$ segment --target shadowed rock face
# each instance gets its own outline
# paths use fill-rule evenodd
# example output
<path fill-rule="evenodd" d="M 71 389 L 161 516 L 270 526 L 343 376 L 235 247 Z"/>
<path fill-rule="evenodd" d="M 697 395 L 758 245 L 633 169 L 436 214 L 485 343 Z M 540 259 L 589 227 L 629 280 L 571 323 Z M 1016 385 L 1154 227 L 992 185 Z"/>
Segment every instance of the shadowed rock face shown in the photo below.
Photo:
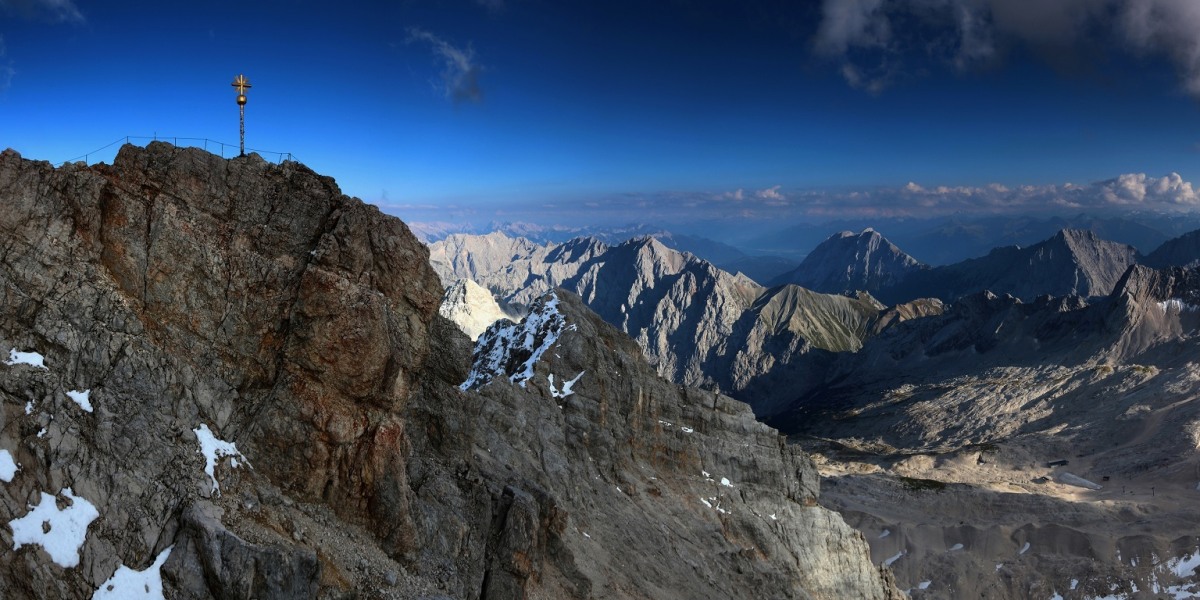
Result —
<path fill-rule="evenodd" d="M 873 229 L 867 229 L 857 234 L 846 231 L 833 235 L 813 249 L 796 269 L 779 277 L 773 283 L 777 285 L 791 283 L 819 292 L 839 294 L 853 294 L 860 291 L 874 293 L 883 288 L 894 286 L 912 273 L 927 268 L 912 257 L 906 254 Z"/>
<path fill-rule="evenodd" d="M 462 392 L 470 363 L 470 341 L 436 313 L 442 290 L 425 250 L 401 222 L 340 193 L 333 182 L 296 163 L 269 164 L 254 155 L 228 160 L 203 152 L 156 143 L 122 148 L 113 165 L 51 167 L 6 150 L 0 159 L 0 351 L 38 352 L 46 365 L 0 364 L 0 445 L 20 466 L 10 482 L 0 484 L 0 519 L 6 523 L 27 513 L 43 492 L 57 496 L 60 508 L 70 503 L 65 489 L 95 506 L 100 516 L 87 526 L 78 567 L 60 568 L 35 544 L 0 554 L 0 590 L 5 598 L 87 598 L 122 564 L 141 570 L 170 547 L 162 572 L 168 596 L 188 598 L 340 597 L 355 590 L 379 597 L 886 597 L 895 591 L 869 561 L 861 538 L 831 512 L 816 507 L 816 475 L 807 459 L 729 398 L 678 388 L 656 377 L 633 346 L 568 295 L 561 298 L 568 326 L 523 388 L 504 379 Z M 237 448 L 240 458 L 216 457 L 211 480 L 198 438 L 201 425 Z M 66 394 L 88 390 L 91 412 Z M 10 528 L 0 526 L 0 544 L 12 548 Z M 568 396 L 563 383 L 581 372 Z"/>
<path fill-rule="evenodd" d="M 1155 250 L 1145 257 L 1144 264 L 1154 268 L 1165 268 L 1173 266 L 1184 267 L 1192 267 L 1200 264 L 1200 229 L 1172 239 L 1165 242 Z"/>
<path fill-rule="evenodd" d="M 1028 301 L 1042 295 L 1095 297 L 1108 295 L 1129 266 L 1137 263 L 1138 251 L 1131 246 L 1100 239 L 1093 232 L 1065 229 L 1046 241 L 1024 248 L 1014 246 L 998 248 L 985 256 L 945 266 L 917 272 L 879 292 L 879 297 L 889 303 L 906 302 L 917 298 L 934 297 L 951 303 L 961 296 L 983 291 L 1010 295 Z"/>

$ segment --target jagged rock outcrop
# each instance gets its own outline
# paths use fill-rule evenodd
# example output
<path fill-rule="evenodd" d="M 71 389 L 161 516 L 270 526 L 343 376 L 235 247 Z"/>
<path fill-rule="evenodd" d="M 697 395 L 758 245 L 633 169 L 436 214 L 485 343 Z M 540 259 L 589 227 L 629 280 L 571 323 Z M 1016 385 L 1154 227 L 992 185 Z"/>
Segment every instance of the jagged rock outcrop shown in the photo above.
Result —
<path fill-rule="evenodd" d="M 446 290 L 439 308 L 439 314 L 453 322 L 473 341 L 494 322 L 501 319 L 513 320 L 513 317 L 500 308 L 491 294 L 470 279 L 461 279 L 450 285 Z"/>
<path fill-rule="evenodd" d="M 897 285 L 911 273 L 928 268 L 901 250 L 873 229 L 868 228 L 859 233 L 844 231 L 832 236 L 813 249 L 796 269 L 779 277 L 771 284 L 778 285 L 790 283 L 819 292 L 850 295 L 860 291 L 874 293 L 879 290 Z"/>
<path fill-rule="evenodd" d="M 961 296 L 987 290 L 997 294 L 1009 294 L 1027 301 L 1043 295 L 1095 297 L 1108 295 L 1129 266 L 1136 264 L 1139 254 L 1132 246 L 1102 240 L 1090 231 L 1066 229 L 1047 240 L 1026 248 L 1014 246 L 995 249 L 984 257 L 913 273 L 903 280 L 878 292 L 878 298 L 890 304 L 906 302 L 917 298 L 934 297 L 951 303 Z"/>
<path fill-rule="evenodd" d="M 576 490 L 560 501 L 559 509 L 576 515 L 575 503 L 603 499 L 560 533 L 561 552 L 569 552 L 593 582 L 651 597 L 819 597 L 878 596 L 878 574 L 872 565 L 842 568 L 826 559 L 855 552 L 857 533 L 841 528 L 835 515 L 814 510 L 816 475 L 810 464 L 776 433 L 757 422 L 745 404 L 714 393 L 679 387 L 659 378 L 641 358 L 639 349 L 624 335 L 595 316 L 576 297 L 561 290 L 537 301 L 527 319 L 518 324 L 498 323 L 480 338 L 472 371 L 464 386 L 479 393 L 492 430 L 486 440 L 491 461 L 537 474 L 536 488 Z M 614 556 L 605 560 L 582 560 L 596 544 L 619 548 L 646 546 L 660 549 L 647 562 Z M 522 440 L 529 448 L 505 447 L 502 440 L 527 423 L 538 423 L 542 434 Z M 797 531 L 822 531 L 823 542 L 799 547 Z M 789 565 L 780 572 L 765 571 L 759 563 L 763 558 Z M 690 565 L 681 571 L 662 568 L 661 564 L 683 560 Z M 703 539 L 716 546 L 705 549 L 698 542 Z M 739 583 L 724 579 L 738 572 Z"/>
<path fill-rule="evenodd" d="M 638 238 L 612 247 L 587 238 L 577 238 L 561 245 L 542 247 L 492 234 L 485 236 L 452 236 L 431 246 L 431 261 L 445 283 L 459 277 L 473 277 L 513 305 L 527 305 L 533 297 L 560 286 L 578 294 L 591 309 L 634 339 L 660 374 L 680 383 L 719 390 L 751 404 L 759 414 L 767 414 L 774 408 L 775 389 L 812 376 L 832 353 L 857 350 L 869 330 L 868 324 L 883 307 L 869 296 L 851 297 L 816 293 L 792 285 L 766 289 L 743 276 L 729 274 L 696 257 L 675 251 L 651 237 Z M 497 257 L 510 257 L 508 264 Z"/>
<path fill-rule="evenodd" d="M 0 553 L 0 594 L 7 598 L 85 598 L 116 581 L 113 573 L 159 569 L 168 598 L 395 597 L 888 597 L 896 592 L 865 556 L 862 538 L 831 512 L 815 506 L 817 478 L 806 458 L 734 401 L 657 379 L 630 344 L 568 297 L 562 298 L 568 331 L 536 362 L 526 387 L 500 380 L 464 392 L 470 361 L 470 340 L 436 312 L 442 290 L 425 250 L 401 222 L 340 193 L 333 181 L 291 161 L 273 165 L 254 155 L 226 160 L 204 151 L 155 144 L 123 147 L 112 165 L 50 167 L 5 150 L 0 161 L 0 352 L 10 351 L 0 370 L 0 522 L 0 546 L 17 549 Z M 78 541 L 75 555 L 44 552 L 50 542 L 17 522 L 36 506 L 42 511 L 79 515 L 73 522 L 54 518 L 50 535 Z"/>

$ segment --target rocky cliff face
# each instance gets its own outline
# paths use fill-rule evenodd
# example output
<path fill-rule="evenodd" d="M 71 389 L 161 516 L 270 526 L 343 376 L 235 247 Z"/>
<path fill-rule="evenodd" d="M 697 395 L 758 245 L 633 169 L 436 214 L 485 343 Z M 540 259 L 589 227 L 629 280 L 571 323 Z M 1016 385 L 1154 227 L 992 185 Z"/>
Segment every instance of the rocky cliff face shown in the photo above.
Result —
<path fill-rule="evenodd" d="M 502 310 L 490 293 L 470 279 L 461 279 L 447 287 L 439 308 L 439 314 L 453 322 L 473 341 L 495 321 L 503 319 L 514 320 L 513 316 Z"/>
<path fill-rule="evenodd" d="M 853 294 L 860 291 L 874 293 L 881 289 L 896 285 L 911 273 L 927 268 L 912 257 L 906 254 L 876 231 L 869 228 L 859 233 L 844 231 L 832 236 L 820 244 L 809 253 L 799 267 L 774 281 L 774 286 L 790 283 L 819 292 L 839 294 Z"/>
<path fill-rule="evenodd" d="M 861 537 L 817 503 L 816 477 L 807 459 L 730 398 L 676 387 L 655 377 L 632 346 L 569 296 L 558 296 L 563 326 L 522 385 L 502 376 L 462 391 L 470 370 L 470 341 L 436 313 L 442 290 L 425 251 L 402 223 L 340 193 L 334 183 L 296 163 L 270 164 L 253 155 L 228 161 L 204 152 L 158 144 L 123 147 L 112 166 L 51 165 L 0 153 L 0 350 L 11 350 L 0 369 L 0 522 L 0 544 L 16 550 L 0 554 L 0 587 L 5 598 L 86 598 L 98 590 L 121 597 L 130 572 L 159 573 L 168 598 L 401 597 L 887 597 L 895 591 L 867 558 Z"/>
<path fill-rule="evenodd" d="M 767 414 L 775 408 L 776 389 L 813 376 L 832 353 L 858 349 L 881 305 L 868 296 L 850 297 L 816 293 L 791 285 L 767 290 L 742 275 L 733 275 L 691 255 L 676 252 L 648 236 L 611 247 L 587 238 L 577 238 L 561 245 L 544 247 L 490 233 L 486 236 L 452 236 L 431 246 L 431 261 L 445 283 L 459 277 L 472 277 L 514 305 L 522 305 L 558 285 L 580 295 L 590 308 L 634 339 L 660 374 L 680 383 L 717 389 L 751 404 L 759 414 Z"/>

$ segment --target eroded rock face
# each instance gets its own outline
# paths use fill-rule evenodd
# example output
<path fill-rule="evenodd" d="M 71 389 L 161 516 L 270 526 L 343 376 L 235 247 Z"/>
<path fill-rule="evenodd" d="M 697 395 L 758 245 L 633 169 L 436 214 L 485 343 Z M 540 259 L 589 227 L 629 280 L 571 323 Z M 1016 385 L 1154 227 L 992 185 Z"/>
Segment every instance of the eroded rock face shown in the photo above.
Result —
<path fill-rule="evenodd" d="M 815 503 L 817 482 L 809 462 L 737 403 L 721 396 L 678 388 L 654 376 L 631 344 L 567 296 L 564 313 L 574 327 L 544 354 L 524 388 L 505 379 L 463 392 L 470 364 L 470 341 L 436 313 L 442 290 L 424 249 L 401 222 L 340 193 L 332 181 L 296 163 L 269 164 L 254 155 L 226 160 L 198 150 L 158 144 L 123 147 L 113 165 L 51 167 L 6 150 L 0 159 L 0 356 L 13 349 L 0 369 L 0 449 L 14 460 L 12 481 L 0 482 L 0 522 L 9 523 L 50 493 L 61 511 L 81 497 L 100 514 L 86 525 L 77 566 L 61 566 L 34 543 L 0 554 L 0 596 L 87 598 L 122 565 L 141 571 L 171 548 L 161 572 L 168 596 L 194 598 L 338 597 L 358 591 L 381 597 L 883 597 L 895 592 L 868 559 L 860 536 Z M 197 431 L 237 448 L 213 457 L 209 476 Z M 0 546 L 13 546 L 13 528 L 0 525 Z"/>

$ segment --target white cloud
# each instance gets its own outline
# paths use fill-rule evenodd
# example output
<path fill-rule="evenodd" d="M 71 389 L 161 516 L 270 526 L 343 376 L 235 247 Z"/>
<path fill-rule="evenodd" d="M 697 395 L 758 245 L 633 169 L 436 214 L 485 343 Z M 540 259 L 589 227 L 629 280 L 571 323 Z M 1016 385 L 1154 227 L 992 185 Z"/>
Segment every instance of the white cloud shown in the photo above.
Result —
<path fill-rule="evenodd" d="M 72 0 L 0 0 L 0 8 L 6 14 L 15 15 L 28 20 L 44 20 L 57 23 L 65 22 L 80 24 L 86 22 L 85 17 Z"/>
<path fill-rule="evenodd" d="M 784 195 L 779 192 L 781 185 L 776 185 L 769 188 L 762 190 L 755 191 L 755 196 L 760 199 L 781 201 L 786 199 Z"/>
<path fill-rule="evenodd" d="M 742 201 L 745 197 L 744 190 L 740 188 L 736 190 L 731 192 L 726 192 L 721 196 L 725 199 L 737 201 Z"/>
<path fill-rule="evenodd" d="M 890 35 L 889 23 L 882 9 L 883 0 L 823 0 L 823 18 L 816 35 L 815 46 L 818 52 L 829 55 L 839 55 L 854 47 L 876 47 L 885 45 Z"/>
<path fill-rule="evenodd" d="M 1189 206 L 1200 203 L 1191 183 L 1183 180 L 1179 174 L 1172 173 L 1160 178 L 1148 177 L 1144 174 L 1124 174 L 1114 179 L 1098 184 L 1102 197 L 1107 204 L 1120 205 L 1148 205 L 1158 207 Z"/>
<path fill-rule="evenodd" d="M 473 48 L 469 45 L 464 48 L 456 47 L 430 32 L 414 27 L 409 27 L 407 42 L 424 42 L 429 44 L 443 68 L 440 88 L 448 99 L 458 102 L 466 101 L 473 102 L 480 102 L 484 96 L 478 80 L 483 69 L 475 60 Z"/>
<path fill-rule="evenodd" d="M 1183 78 L 1185 89 L 1193 95 L 1200 96 L 1200 36 L 1196 35 L 1200 28 L 1200 3 L 1193 0 L 1126 0 L 1119 21 L 1121 30 L 1132 45 L 1141 51 L 1163 53 L 1172 59 Z"/>

